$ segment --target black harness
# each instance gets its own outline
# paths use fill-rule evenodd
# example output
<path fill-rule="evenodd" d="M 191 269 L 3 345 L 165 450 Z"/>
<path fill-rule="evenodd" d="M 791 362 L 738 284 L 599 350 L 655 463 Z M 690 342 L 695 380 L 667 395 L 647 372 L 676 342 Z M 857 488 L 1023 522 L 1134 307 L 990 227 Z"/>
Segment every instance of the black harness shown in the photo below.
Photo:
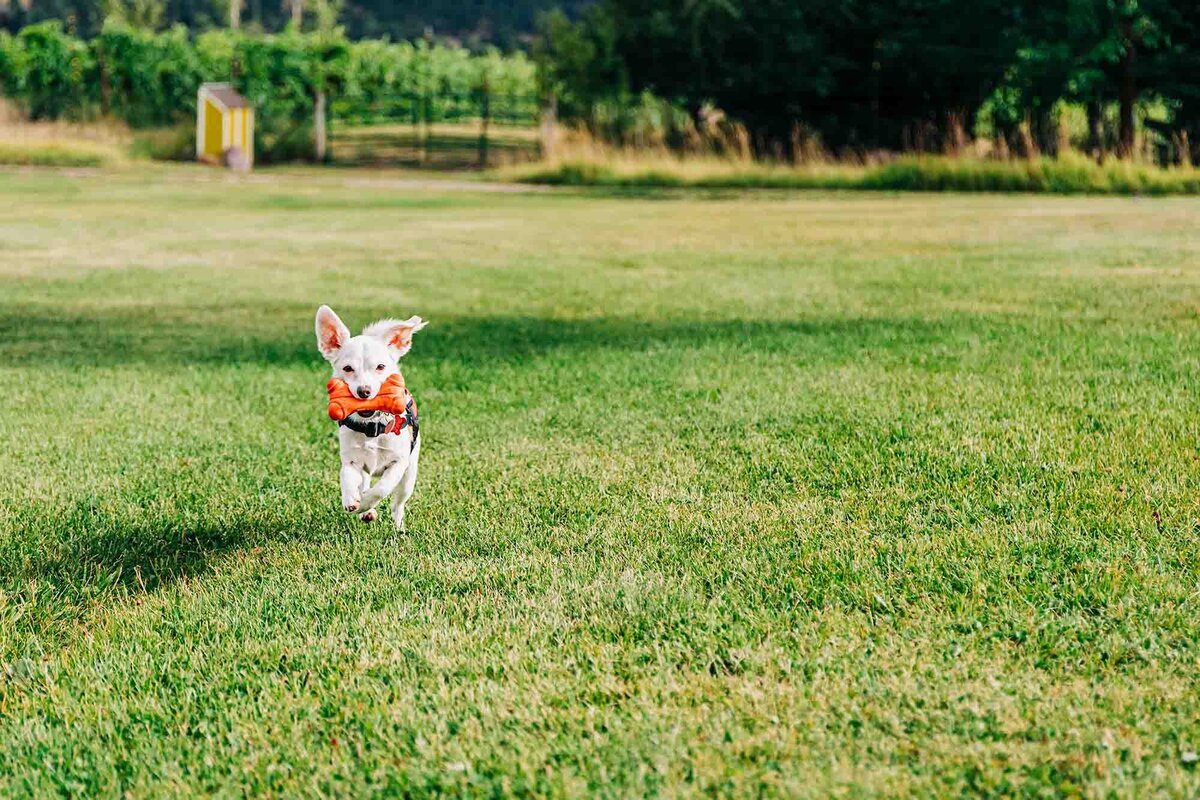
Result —
<path fill-rule="evenodd" d="M 406 403 L 405 412 L 401 417 L 382 411 L 362 411 L 354 413 L 339 421 L 339 425 L 373 439 L 386 433 L 398 434 L 406 427 L 411 428 L 412 432 L 410 451 L 415 448 L 419 431 L 419 420 L 414 398 L 410 394 Z"/>

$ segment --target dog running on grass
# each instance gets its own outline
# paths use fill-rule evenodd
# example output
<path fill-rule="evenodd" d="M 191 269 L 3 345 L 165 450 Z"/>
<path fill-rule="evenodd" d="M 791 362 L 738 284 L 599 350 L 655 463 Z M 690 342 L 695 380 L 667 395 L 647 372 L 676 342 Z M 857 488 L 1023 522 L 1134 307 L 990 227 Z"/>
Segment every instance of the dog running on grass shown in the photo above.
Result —
<path fill-rule="evenodd" d="M 405 506 L 413 492 L 417 476 L 421 442 L 415 404 L 409 393 L 406 415 L 400 416 L 381 411 L 354 412 L 339 423 L 341 500 L 344 509 L 368 523 L 377 519 L 377 504 L 389 497 L 392 518 L 398 530 L 404 530 Z M 418 315 L 405 320 L 380 320 L 366 327 L 360 336 L 351 336 L 350 331 L 328 306 L 323 305 L 317 310 L 315 322 L 318 350 L 332 366 L 332 377 L 345 382 L 353 396 L 365 400 L 373 399 L 390 376 L 400 374 L 398 360 L 410 350 L 414 333 L 427 324 Z"/>

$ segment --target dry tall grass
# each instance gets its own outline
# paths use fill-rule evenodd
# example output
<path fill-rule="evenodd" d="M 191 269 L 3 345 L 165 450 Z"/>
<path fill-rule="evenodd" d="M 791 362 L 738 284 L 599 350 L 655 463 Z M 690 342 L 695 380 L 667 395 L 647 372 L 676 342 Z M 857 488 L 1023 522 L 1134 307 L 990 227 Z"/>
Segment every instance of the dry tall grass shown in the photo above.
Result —
<path fill-rule="evenodd" d="M 62 121 L 30 121 L 10 102 L 0 99 L 0 163 L 66 166 L 92 166 L 124 162 L 133 137 L 126 125 L 109 120 L 81 123 Z"/>
<path fill-rule="evenodd" d="M 659 145 L 638 148 L 605 144 L 579 131 L 566 131 L 547 149 L 548 157 L 541 162 L 497 171 L 498 176 L 508 180 L 559 185 L 634 187 L 875 189 L 880 190 L 1026 192 L 1074 194 L 1200 194 L 1200 171 L 1189 165 L 1165 168 L 1150 163 L 1110 160 L 1103 165 L 1070 150 L 1057 157 L 1001 158 L 983 142 L 966 143 L 955 156 L 868 154 L 854 158 L 835 160 L 815 146 L 798 149 L 799 157 L 793 162 L 777 159 L 755 160 L 746 152 L 735 147 L 699 147 L 678 151 Z"/>

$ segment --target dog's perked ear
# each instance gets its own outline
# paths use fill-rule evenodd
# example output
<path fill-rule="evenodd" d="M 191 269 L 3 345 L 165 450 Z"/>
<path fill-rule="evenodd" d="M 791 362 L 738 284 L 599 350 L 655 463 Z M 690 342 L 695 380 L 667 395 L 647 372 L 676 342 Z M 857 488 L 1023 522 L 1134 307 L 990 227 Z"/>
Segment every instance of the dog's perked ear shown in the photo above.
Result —
<path fill-rule="evenodd" d="M 376 337 L 384 341 L 392 351 L 394 356 L 398 359 L 407 353 L 411 348 L 413 334 L 426 326 L 427 322 L 417 315 L 405 320 L 384 319 L 371 324 L 364 329 L 363 334 Z"/>
<path fill-rule="evenodd" d="M 318 349 L 326 359 L 332 361 L 340 349 L 351 337 L 349 329 L 345 326 L 337 315 L 327 305 L 323 305 L 316 311 L 315 326 Z"/>

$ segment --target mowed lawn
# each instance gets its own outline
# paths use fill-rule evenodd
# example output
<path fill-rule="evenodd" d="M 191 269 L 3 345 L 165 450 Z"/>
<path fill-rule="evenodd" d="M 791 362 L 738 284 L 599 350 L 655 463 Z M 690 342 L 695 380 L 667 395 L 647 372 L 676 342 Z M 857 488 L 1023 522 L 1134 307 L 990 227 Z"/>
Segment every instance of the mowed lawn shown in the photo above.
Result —
<path fill-rule="evenodd" d="M 1195 795 L 1200 789 L 1200 200 L 941 195 L 799 194 L 630 196 L 454 191 L 363 172 L 263 173 L 246 182 L 180 168 L 108 175 L 0 172 L 0 773 L 0 795 L 573 796 Z M 378 317 L 420 314 L 430 321 L 402 365 L 423 412 L 421 475 L 403 536 L 383 521 L 367 527 L 339 509 L 335 429 L 323 411 L 327 367 L 315 352 L 312 316 L 325 301 L 356 329 Z"/>

